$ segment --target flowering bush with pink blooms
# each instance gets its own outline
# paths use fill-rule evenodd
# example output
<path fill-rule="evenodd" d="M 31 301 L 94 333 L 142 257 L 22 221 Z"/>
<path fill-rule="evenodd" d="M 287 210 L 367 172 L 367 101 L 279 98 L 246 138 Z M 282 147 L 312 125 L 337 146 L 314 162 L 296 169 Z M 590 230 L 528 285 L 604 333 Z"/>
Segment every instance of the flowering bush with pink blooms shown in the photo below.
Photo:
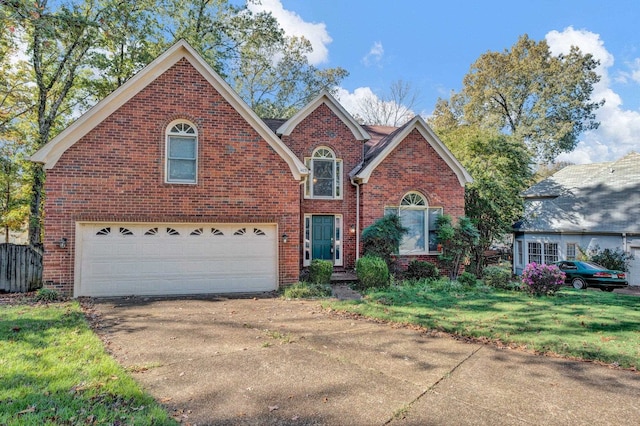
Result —
<path fill-rule="evenodd" d="M 534 262 L 527 265 L 524 269 L 522 275 L 523 289 L 531 294 L 535 296 L 552 295 L 564 284 L 565 278 L 565 273 L 560 270 L 557 266 L 553 265 L 538 264 Z"/>

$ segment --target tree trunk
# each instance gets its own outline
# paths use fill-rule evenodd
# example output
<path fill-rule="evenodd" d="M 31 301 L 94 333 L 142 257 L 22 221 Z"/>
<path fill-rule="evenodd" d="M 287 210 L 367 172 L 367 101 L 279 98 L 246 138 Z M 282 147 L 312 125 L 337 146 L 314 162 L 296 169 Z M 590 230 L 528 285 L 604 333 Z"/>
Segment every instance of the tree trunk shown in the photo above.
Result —
<path fill-rule="evenodd" d="M 33 167 L 33 178 L 31 196 L 30 212 L 29 231 L 29 241 L 30 245 L 38 245 L 42 243 L 42 217 L 41 213 L 42 209 L 43 194 L 44 188 L 44 173 L 43 166 L 39 164 L 35 164 Z"/>

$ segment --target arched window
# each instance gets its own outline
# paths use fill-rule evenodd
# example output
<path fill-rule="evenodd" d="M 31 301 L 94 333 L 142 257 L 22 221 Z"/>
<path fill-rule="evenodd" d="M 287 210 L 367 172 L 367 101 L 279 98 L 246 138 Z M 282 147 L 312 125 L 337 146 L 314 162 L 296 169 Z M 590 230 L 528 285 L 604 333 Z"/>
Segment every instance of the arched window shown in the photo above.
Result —
<path fill-rule="evenodd" d="M 342 199 L 342 160 L 337 158 L 331 149 L 324 147 L 320 147 L 313 151 L 312 157 L 306 159 L 307 165 L 311 172 L 306 184 L 305 196 L 309 198 L 336 199 Z"/>
<path fill-rule="evenodd" d="M 398 207 L 389 207 L 385 208 L 385 214 L 397 214 L 400 218 L 402 225 L 409 230 L 405 235 L 400 245 L 400 254 L 418 254 L 438 251 L 437 238 L 437 227 L 436 225 L 437 217 L 442 214 L 442 207 L 430 208 L 425 197 L 418 192 L 413 191 L 404 195 Z"/>
<path fill-rule="evenodd" d="M 167 128 L 166 137 L 166 182 L 171 183 L 197 183 L 197 163 L 198 137 L 196 127 L 189 123 L 184 121 L 172 122 Z"/>

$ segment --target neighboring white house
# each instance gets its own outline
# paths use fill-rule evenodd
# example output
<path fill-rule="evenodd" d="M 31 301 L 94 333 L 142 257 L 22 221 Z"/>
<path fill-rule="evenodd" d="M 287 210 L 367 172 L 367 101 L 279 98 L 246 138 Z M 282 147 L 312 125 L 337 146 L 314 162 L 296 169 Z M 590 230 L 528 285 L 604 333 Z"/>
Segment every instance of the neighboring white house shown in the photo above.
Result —
<path fill-rule="evenodd" d="M 514 273 L 520 275 L 525 265 L 532 262 L 548 264 L 560 260 L 576 259 L 581 250 L 608 249 L 620 249 L 634 256 L 628 276 L 630 285 L 640 285 L 640 154 L 633 152 L 618 160 L 611 162 L 568 166 L 546 179 L 524 191 L 524 216 L 514 227 L 513 263 Z"/>

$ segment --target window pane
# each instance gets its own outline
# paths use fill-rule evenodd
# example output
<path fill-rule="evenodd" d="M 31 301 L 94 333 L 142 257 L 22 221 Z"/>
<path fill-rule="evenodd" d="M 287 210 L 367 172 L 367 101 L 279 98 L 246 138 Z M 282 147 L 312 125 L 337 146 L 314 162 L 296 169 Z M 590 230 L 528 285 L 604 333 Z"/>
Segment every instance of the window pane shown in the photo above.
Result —
<path fill-rule="evenodd" d="M 401 253 L 420 252 L 425 252 L 425 210 L 400 210 L 400 217 L 402 225 L 408 229 L 408 233 L 404 237 L 399 248 Z"/>
<path fill-rule="evenodd" d="M 170 143 L 169 148 L 169 158 L 171 159 L 175 158 L 186 159 L 195 159 L 195 149 L 196 145 L 195 143 L 195 139 L 191 138 L 170 137 L 169 140 Z"/>
<path fill-rule="evenodd" d="M 323 197 L 333 197 L 334 182 L 333 175 L 333 161 L 321 160 L 313 160 L 313 195 Z"/>
<path fill-rule="evenodd" d="M 336 169 L 335 190 L 335 197 L 340 198 L 341 194 L 341 185 L 342 187 L 341 178 L 341 170 L 342 162 L 338 160 L 337 162 L 336 160 Z"/>
<path fill-rule="evenodd" d="M 528 246 L 528 263 L 534 263 L 534 262 L 538 264 L 542 263 L 541 243 L 528 242 Z"/>
<path fill-rule="evenodd" d="M 517 263 L 518 265 L 522 265 L 523 263 L 523 245 L 522 241 L 517 241 Z"/>
<path fill-rule="evenodd" d="M 437 231 L 437 221 L 438 217 L 442 214 L 442 208 L 430 208 L 428 211 L 429 216 L 428 219 L 428 224 L 429 246 L 429 251 L 434 252 L 438 250 Z"/>
<path fill-rule="evenodd" d="M 545 259 L 545 264 L 550 264 L 555 262 L 559 260 L 558 257 L 558 247 L 557 243 L 545 243 L 544 246 L 545 251 L 544 255 Z"/>
<path fill-rule="evenodd" d="M 195 160 L 169 160 L 169 180 L 178 180 L 195 181 Z"/>
<path fill-rule="evenodd" d="M 311 176 L 308 176 L 305 182 L 305 197 L 310 197 L 311 195 Z M 311 172 L 311 159 L 309 158 L 305 158 L 305 165 Z"/>
<path fill-rule="evenodd" d="M 569 260 L 575 260 L 576 258 L 576 244 L 574 243 L 567 243 L 566 250 L 566 259 Z"/>

